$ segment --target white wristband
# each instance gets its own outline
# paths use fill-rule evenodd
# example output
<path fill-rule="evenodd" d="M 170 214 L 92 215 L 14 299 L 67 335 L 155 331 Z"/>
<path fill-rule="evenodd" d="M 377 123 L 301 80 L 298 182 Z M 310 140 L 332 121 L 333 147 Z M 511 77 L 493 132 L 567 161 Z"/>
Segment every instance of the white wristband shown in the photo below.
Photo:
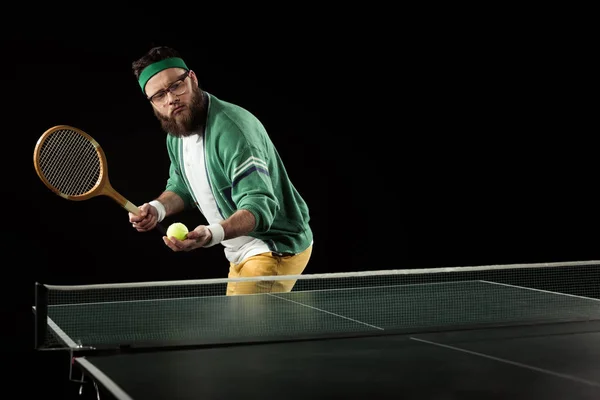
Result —
<path fill-rule="evenodd" d="M 217 223 L 216 224 L 212 224 L 207 226 L 207 227 L 211 232 L 212 236 L 210 242 L 204 245 L 203 247 L 211 247 L 215 245 L 220 243 L 224 238 L 224 230 L 221 224 Z"/>
<path fill-rule="evenodd" d="M 152 200 L 154 201 L 150 201 L 149 204 L 155 207 L 158 212 L 158 222 L 160 222 L 164 219 L 166 214 L 166 210 L 163 204 L 160 202 L 156 200 Z"/>

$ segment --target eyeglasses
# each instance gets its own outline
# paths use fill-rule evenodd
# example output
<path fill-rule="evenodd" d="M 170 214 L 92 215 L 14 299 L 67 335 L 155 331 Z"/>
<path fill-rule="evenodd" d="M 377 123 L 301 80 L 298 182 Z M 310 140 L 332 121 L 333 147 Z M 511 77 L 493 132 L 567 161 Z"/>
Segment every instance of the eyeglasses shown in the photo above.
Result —
<path fill-rule="evenodd" d="M 178 96 L 184 94 L 187 90 L 187 86 L 185 83 L 185 79 L 189 76 L 189 71 L 186 71 L 179 79 L 170 85 L 167 89 L 159 91 L 150 97 L 148 98 L 154 105 L 159 106 L 165 105 L 168 101 L 168 92 Z"/>

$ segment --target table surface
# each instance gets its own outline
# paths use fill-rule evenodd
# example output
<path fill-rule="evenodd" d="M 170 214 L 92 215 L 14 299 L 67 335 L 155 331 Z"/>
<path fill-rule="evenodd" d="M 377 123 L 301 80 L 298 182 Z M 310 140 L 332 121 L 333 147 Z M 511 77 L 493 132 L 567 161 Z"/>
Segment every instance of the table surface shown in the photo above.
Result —
<path fill-rule="evenodd" d="M 352 397 L 440 399 L 465 398 L 493 398 L 600 399 L 600 333 L 599 300 L 477 281 L 427 285 L 387 286 L 228 297 L 224 296 L 158 299 L 143 301 L 117 301 L 54 306 L 47 307 L 50 326 L 70 347 L 145 344 L 137 351 L 91 354 L 74 357 L 74 362 L 88 378 L 100 384 L 101 390 L 119 399 L 183 399 L 276 396 L 284 398 L 345 398 Z M 175 348 L 161 347 L 166 341 L 194 340 L 198 348 Z"/>
<path fill-rule="evenodd" d="M 350 398 L 405 399 L 596 399 L 600 398 L 600 323 L 572 323 L 547 326 L 514 327 L 426 334 L 329 339 L 192 349 L 78 357 L 74 362 L 115 399 L 216 399 L 274 397 L 289 399 L 346 399 Z"/>

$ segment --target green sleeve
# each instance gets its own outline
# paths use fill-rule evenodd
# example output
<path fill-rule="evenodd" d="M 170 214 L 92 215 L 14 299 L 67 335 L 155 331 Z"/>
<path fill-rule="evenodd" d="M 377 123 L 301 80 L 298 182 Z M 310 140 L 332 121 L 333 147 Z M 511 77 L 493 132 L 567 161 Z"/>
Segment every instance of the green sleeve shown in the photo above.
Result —
<path fill-rule="evenodd" d="M 235 179 L 232 188 L 232 198 L 238 209 L 246 209 L 254 214 L 256 221 L 255 232 L 262 233 L 269 231 L 274 220 L 280 208 L 279 201 L 275 193 L 271 175 L 273 171 L 268 167 L 269 163 L 267 158 L 265 152 L 256 148 L 246 147 L 239 157 L 236 158 L 230 167 L 234 170 L 245 163 L 246 167 L 246 171 Z M 249 164 L 248 160 L 253 160 Z M 267 164 L 263 165 L 262 161 Z"/>

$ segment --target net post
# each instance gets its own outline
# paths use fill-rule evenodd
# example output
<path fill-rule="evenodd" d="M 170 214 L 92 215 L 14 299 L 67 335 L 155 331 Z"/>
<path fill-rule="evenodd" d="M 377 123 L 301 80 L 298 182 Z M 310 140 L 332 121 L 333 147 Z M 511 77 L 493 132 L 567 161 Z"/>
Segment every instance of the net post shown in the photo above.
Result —
<path fill-rule="evenodd" d="M 46 341 L 48 308 L 48 290 L 44 284 L 36 282 L 35 287 L 35 337 L 34 348 L 39 349 L 43 347 Z"/>

